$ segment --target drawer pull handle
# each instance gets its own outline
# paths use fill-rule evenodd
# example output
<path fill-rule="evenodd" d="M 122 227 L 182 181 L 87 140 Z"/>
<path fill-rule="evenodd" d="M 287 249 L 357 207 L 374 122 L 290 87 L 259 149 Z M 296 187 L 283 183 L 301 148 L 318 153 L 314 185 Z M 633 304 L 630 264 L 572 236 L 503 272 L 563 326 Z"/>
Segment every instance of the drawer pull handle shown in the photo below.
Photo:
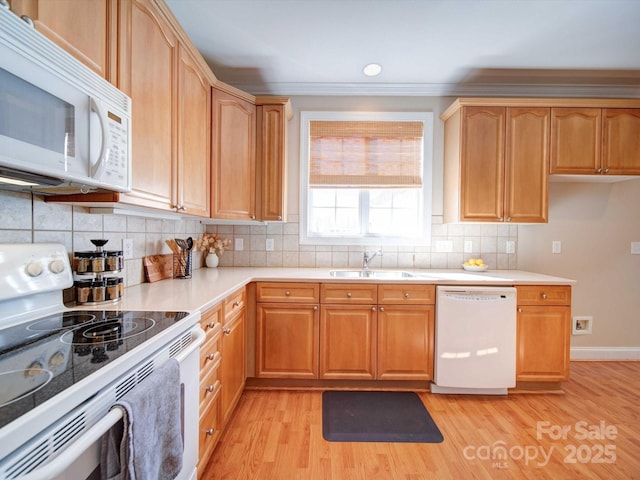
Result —
<path fill-rule="evenodd" d="M 215 385 L 210 385 L 206 387 L 207 392 L 213 392 L 215 389 Z"/>
<path fill-rule="evenodd" d="M 210 435 L 209 436 L 213 435 L 215 430 L 213 429 L 215 428 L 210 428 L 205 431 L 206 435 Z"/>
<path fill-rule="evenodd" d="M 215 353 L 212 353 L 208 354 L 206 358 L 208 359 L 206 360 L 213 360 L 215 357 Z"/>
<path fill-rule="evenodd" d="M 285 290 L 285 296 L 290 296 L 291 294 L 291 292 L 287 290 L 286 292 Z"/>
<path fill-rule="evenodd" d="M 347 297 L 350 298 L 352 297 L 352 293 L 351 292 L 347 292 Z"/>
<path fill-rule="evenodd" d="M 223 330 L 226 335 L 229 335 L 231 333 L 231 329 L 227 327 L 228 328 L 226 328 Z"/>
<path fill-rule="evenodd" d="M 206 326 L 206 328 L 213 328 L 215 326 L 215 322 L 209 322 Z"/>
<path fill-rule="evenodd" d="M 405 291 L 404 296 L 407 300 L 410 296 L 411 295 L 407 292 L 406 293 Z"/>
<path fill-rule="evenodd" d="M 239 301 L 235 301 L 233 304 L 233 306 L 234 308 L 240 306 L 240 302 Z"/>
<path fill-rule="evenodd" d="M 542 293 L 542 299 L 545 300 L 549 297 L 547 295 L 546 293 Z"/>

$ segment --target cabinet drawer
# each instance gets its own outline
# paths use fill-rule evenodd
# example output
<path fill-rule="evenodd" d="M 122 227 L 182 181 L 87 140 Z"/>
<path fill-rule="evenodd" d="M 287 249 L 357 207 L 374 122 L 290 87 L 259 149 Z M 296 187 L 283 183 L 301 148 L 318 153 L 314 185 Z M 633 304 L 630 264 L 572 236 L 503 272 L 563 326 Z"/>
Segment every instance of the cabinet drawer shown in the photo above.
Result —
<path fill-rule="evenodd" d="M 218 368 L 220 364 L 221 358 L 220 345 L 219 340 L 221 337 L 222 330 L 220 329 L 218 335 L 205 343 L 201 348 L 200 353 L 200 378 L 203 379 L 213 370 Z"/>
<path fill-rule="evenodd" d="M 377 286 L 374 284 L 370 285 L 364 284 L 322 284 L 320 290 L 320 298 L 321 303 L 334 304 L 373 304 L 377 303 Z"/>
<path fill-rule="evenodd" d="M 223 303 L 224 305 L 224 322 L 225 324 L 239 312 L 245 305 L 246 297 L 245 288 L 241 288 L 226 298 Z"/>
<path fill-rule="evenodd" d="M 212 402 L 208 403 L 205 409 L 201 411 L 201 415 L 199 421 L 199 454 L 198 471 L 203 471 L 206 466 L 216 444 L 222 432 L 220 409 L 220 403 L 219 398 L 215 398 Z"/>
<path fill-rule="evenodd" d="M 378 304 L 435 304 L 435 285 L 402 284 L 386 284 L 378 286 Z"/>
<path fill-rule="evenodd" d="M 219 373 L 219 369 L 212 369 L 200 383 L 199 403 L 201 411 L 220 393 L 222 384 Z"/>
<path fill-rule="evenodd" d="M 535 285 L 537 286 L 517 286 L 517 305 L 571 305 L 571 286 L 565 286 Z"/>
<path fill-rule="evenodd" d="M 220 304 L 202 313 L 200 321 L 201 328 L 204 330 L 207 335 L 207 338 L 211 338 L 215 333 L 221 326 L 221 315 L 222 305 Z"/>
<path fill-rule="evenodd" d="M 257 283 L 256 298 L 257 302 L 299 303 L 319 303 L 319 284 L 315 283 Z"/>

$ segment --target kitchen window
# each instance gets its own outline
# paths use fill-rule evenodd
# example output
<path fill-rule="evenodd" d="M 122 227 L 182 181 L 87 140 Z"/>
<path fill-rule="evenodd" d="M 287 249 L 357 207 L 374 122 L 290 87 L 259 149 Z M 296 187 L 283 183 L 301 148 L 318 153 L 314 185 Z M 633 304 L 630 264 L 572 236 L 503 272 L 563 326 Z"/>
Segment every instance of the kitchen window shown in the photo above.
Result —
<path fill-rule="evenodd" d="M 433 114 L 429 112 L 301 112 L 300 238 L 302 244 L 337 245 L 375 245 L 428 244 L 430 239 L 431 213 L 431 177 Z"/>

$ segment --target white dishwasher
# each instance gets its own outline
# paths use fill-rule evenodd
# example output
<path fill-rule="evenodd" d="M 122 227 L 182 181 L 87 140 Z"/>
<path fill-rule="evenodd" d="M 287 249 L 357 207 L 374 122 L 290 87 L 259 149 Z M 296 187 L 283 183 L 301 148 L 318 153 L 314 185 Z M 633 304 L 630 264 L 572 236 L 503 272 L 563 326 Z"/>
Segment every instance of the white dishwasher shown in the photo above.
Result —
<path fill-rule="evenodd" d="M 435 345 L 435 378 L 430 390 L 434 393 L 491 394 L 503 395 L 508 393 L 508 388 L 515 386 L 516 371 L 516 289 L 511 287 L 449 286 L 438 286 L 436 300 Z"/>

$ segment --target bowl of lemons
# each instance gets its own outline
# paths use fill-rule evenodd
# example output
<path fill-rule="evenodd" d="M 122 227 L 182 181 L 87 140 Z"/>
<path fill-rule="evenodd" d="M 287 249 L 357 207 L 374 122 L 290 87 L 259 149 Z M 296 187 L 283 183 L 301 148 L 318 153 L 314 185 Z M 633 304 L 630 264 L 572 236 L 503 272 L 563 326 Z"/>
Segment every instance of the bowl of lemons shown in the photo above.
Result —
<path fill-rule="evenodd" d="M 469 271 L 482 272 L 488 270 L 488 267 L 481 258 L 471 258 L 462 264 L 464 270 Z"/>

